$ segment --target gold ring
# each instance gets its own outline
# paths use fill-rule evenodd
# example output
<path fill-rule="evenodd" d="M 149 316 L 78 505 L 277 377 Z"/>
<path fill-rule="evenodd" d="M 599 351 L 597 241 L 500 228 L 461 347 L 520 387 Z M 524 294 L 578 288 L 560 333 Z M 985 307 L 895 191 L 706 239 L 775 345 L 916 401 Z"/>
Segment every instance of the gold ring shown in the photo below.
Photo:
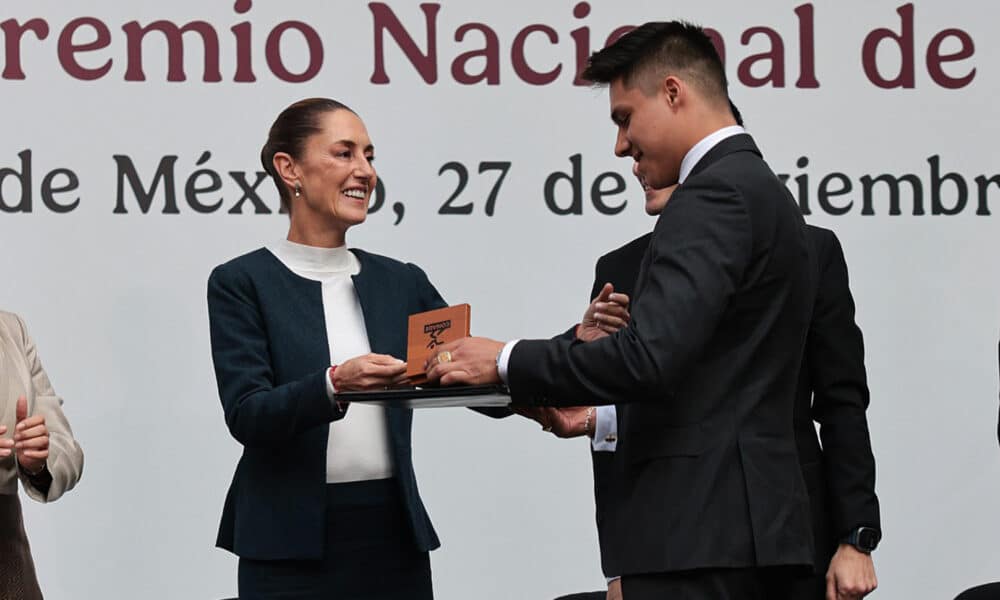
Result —
<path fill-rule="evenodd" d="M 436 361 L 440 364 L 446 363 L 452 361 L 452 356 L 449 351 L 445 351 L 440 353 L 436 355 Z"/>

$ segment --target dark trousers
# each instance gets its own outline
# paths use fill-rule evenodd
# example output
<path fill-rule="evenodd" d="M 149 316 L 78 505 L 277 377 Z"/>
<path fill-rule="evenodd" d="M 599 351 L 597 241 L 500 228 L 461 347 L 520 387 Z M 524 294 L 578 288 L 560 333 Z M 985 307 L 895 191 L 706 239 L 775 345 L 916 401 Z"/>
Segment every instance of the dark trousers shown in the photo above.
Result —
<path fill-rule="evenodd" d="M 812 575 L 811 569 L 792 567 L 764 567 L 760 568 L 721 569 L 705 569 L 657 574 L 629 575 L 622 578 L 622 591 L 624 599 L 631 600 L 784 600 L 793 597 L 795 582 Z"/>
<path fill-rule="evenodd" d="M 812 507 L 812 521 L 814 540 L 816 545 L 815 556 L 815 569 L 805 572 L 791 583 L 788 594 L 783 597 L 787 600 L 826 600 L 826 575 L 832 558 L 837 548 L 837 543 L 832 534 L 831 512 L 827 509 L 825 481 L 819 480 L 809 490 Z M 811 482 L 809 473 L 803 472 L 807 479 L 807 484 Z"/>
<path fill-rule="evenodd" d="M 787 600 L 825 600 L 826 596 L 826 570 L 824 566 L 823 572 L 805 572 L 790 584 L 788 592 L 784 597 Z"/>
<path fill-rule="evenodd" d="M 315 561 L 299 560 L 264 561 L 239 559 L 239 598 L 243 600 L 433 600 L 429 553 L 417 550 L 397 483 L 394 479 L 380 480 L 327 485 L 326 540 L 324 558 Z"/>

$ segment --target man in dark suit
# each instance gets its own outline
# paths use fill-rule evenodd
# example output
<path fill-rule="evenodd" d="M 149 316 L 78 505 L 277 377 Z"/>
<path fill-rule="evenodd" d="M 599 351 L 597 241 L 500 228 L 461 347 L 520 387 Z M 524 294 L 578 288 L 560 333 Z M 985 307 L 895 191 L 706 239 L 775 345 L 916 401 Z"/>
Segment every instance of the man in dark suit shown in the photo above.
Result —
<path fill-rule="evenodd" d="M 641 264 L 629 326 L 589 344 L 564 339 L 499 342 L 474 337 L 443 346 L 428 375 L 444 384 L 506 381 L 516 404 L 567 406 L 629 402 L 620 406 L 623 514 L 619 527 L 628 543 L 620 551 L 625 598 L 712 598 L 769 599 L 782 595 L 814 557 L 808 501 L 798 461 L 792 419 L 794 397 L 812 304 L 812 271 L 802 218 L 794 202 L 730 112 L 725 76 L 718 54 L 700 28 L 675 22 L 645 24 L 593 56 L 583 77 L 610 86 L 611 114 L 618 128 L 615 152 L 635 159 L 637 172 L 656 188 L 681 183 L 658 220 Z"/>
<path fill-rule="evenodd" d="M 877 584 L 868 540 L 881 538 L 878 500 L 874 490 L 875 468 L 865 413 L 869 400 L 863 356 L 863 337 L 854 319 L 854 304 L 848 284 L 846 260 L 834 232 L 807 225 L 807 230 L 817 272 L 817 291 L 796 398 L 794 424 L 800 462 L 809 495 L 816 549 L 815 573 L 799 582 L 790 597 L 835 600 L 859 598 L 871 592 Z M 619 488 L 622 466 L 616 459 L 617 422 L 614 407 L 603 407 L 597 415 L 592 453 L 596 513 L 603 571 L 609 577 L 620 573 L 617 548 L 628 541 L 619 539 L 617 524 L 623 503 Z M 596 298 L 584 319 L 603 321 L 613 319 L 608 313 L 619 308 L 607 299 L 611 290 L 626 303 L 633 293 L 642 259 L 652 235 L 647 234 L 599 258 L 591 297 Z M 532 415 L 559 437 L 572 437 L 583 434 L 572 427 L 578 412 L 589 408 L 545 409 Z M 673 189 L 657 190 L 645 187 L 647 212 L 656 216 L 667 202 Z M 615 596 L 615 584 L 609 583 L 609 599 Z M 820 423 L 821 447 L 813 422 Z M 871 534 L 859 535 L 862 528 L 871 529 Z"/>

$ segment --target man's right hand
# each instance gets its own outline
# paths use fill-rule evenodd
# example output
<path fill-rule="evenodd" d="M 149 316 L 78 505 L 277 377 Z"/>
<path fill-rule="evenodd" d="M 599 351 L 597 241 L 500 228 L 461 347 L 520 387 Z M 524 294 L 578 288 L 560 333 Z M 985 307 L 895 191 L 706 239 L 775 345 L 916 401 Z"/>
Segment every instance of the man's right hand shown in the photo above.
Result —
<path fill-rule="evenodd" d="M 628 310 L 629 298 L 626 294 L 615 293 L 613 287 L 610 283 L 606 283 L 598 294 L 592 301 L 585 312 L 581 323 L 577 326 L 576 335 L 577 339 L 588 342 L 605 337 L 628 325 L 630 317 Z"/>

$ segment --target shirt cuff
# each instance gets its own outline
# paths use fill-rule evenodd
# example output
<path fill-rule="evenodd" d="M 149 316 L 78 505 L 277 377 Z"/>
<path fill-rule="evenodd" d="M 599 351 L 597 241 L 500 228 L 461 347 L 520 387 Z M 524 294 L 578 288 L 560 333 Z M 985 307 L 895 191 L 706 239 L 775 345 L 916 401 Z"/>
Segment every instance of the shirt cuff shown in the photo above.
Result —
<path fill-rule="evenodd" d="M 508 365 L 511 353 L 514 347 L 520 340 L 514 340 L 505 344 L 498 358 L 497 366 L 499 378 L 500 378 L 503 384 L 508 385 Z"/>
<path fill-rule="evenodd" d="M 335 397 L 336 391 L 332 381 L 331 371 L 335 368 L 331 366 L 326 373 L 326 390 L 328 398 L 331 402 L 335 402 Z"/>
<path fill-rule="evenodd" d="M 621 578 L 621 576 L 616 576 L 612 577 L 606 577 L 606 584 L 609 585 L 616 580 L 617 580 Z"/>
<path fill-rule="evenodd" d="M 616 451 L 617 439 L 617 414 L 615 405 L 599 406 L 596 409 L 596 419 L 593 439 L 591 443 L 593 451 L 598 452 L 612 452 Z"/>

